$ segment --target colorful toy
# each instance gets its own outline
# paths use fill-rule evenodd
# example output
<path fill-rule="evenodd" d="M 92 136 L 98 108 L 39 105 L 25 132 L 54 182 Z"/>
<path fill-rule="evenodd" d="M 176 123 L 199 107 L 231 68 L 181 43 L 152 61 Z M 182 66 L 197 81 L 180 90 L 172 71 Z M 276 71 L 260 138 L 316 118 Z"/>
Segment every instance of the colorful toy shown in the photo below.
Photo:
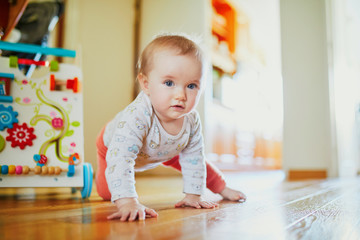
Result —
<path fill-rule="evenodd" d="M 83 199 L 91 195 L 93 171 L 91 165 L 83 162 L 84 150 L 82 94 L 79 90 L 79 86 L 82 80 L 82 74 L 79 68 L 70 64 L 62 64 L 24 59 L 20 59 L 16 57 L 0 57 L 0 187 L 68 187 L 80 189 Z M 73 50 L 43 48 L 38 46 L 22 44 L 12 44 L 0 41 L 0 49 L 15 51 L 49 54 L 63 56 L 76 56 Z M 27 77 L 18 69 L 18 65 L 36 65 L 38 72 L 31 77 Z M 52 65 L 58 65 L 53 69 Z"/>
<path fill-rule="evenodd" d="M 57 48 L 51 48 L 43 47 L 38 45 L 19 43 L 13 43 L 2 41 L 0 41 L 0 49 L 11 51 L 19 52 L 32 53 L 40 53 L 46 55 L 51 55 L 63 57 L 74 57 L 76 56 L 76 52 L 72 50 Z"/>
<path fill-rule="evenodd" d="M 16 124 L 18 123 L 14 123 L 13 127 L 8 129 L 7 130 L 8 134 L 9 134 L 6 138 L 7 141 L 11 141 L 11 145 L 14 149 L 17 145 L 18 146 L 22 149 L 23 149 L 27 146 L 32 146 L 33 144 L 32 140 L 36 138 L 37 137 L 33 134 L 34 128 L 30 127 L 29 128 L 25 122 L 21 125 Z"/>
<path fill-rule="evenodd" d="M 18 122 L 17 116 L 19 114 L 13 110 L 12 106 L 5 107 L 4 105 L 0 104 L 0 129 L 1 131 L 5 129 L 6 128 L 13 128 L 13 124 Z"/>
<path fill-rule="evenodd" d="M 76 77 L 73 79 L 68 79 L 65 81 L 55 79 L 55 75 L 52 74 L 50 77 L 50 89 L 51 91 L 56 90 L 63 90 L 62 87 L 63 86 L 67 89 L 72 89 L 74 93 L 77 93 L 79 90 L 79 82 L 77 77 Z"/>
<path fill-rule="evenodd" d="M 61 167 L 57 166 L 56 167 L 50 166 L 52 167 L 44 166 L 36 166 L 33 168 L 28 167 L 30 166 L 25 166 L 17 165 L 19 166 L 11 165 L 2 165 L 1 168 L 1 174 L 4 175 L 8 175 L 6 174 L 12 175 L 16 174 L 17 175 L 25 174 L 25 175 L 33 173 L 39 175 L 59 175 L 63 172 L 67 172 L 70 170 L 66 169 L 62 169 Z"/>
<path fill-rule="evenodd" d="M 20 59 L 16 56 L 10 56 L 9 59 L 9 67 L 14 68 L 18 68 L 18 65 L 30 65 L 41 66 L 50 67 L 50 71 L 58 71 L 59 69 L 59 65 L 57 61 L 53 60 L 51 62 L 45 61 L 37 61 L 30 59 Z"/>
<path fill-rule="evenodd" d="M 13 102 L 13 99 L 11 95 L 10 97 L 10 92 L 11 82 L 14 78 L 14 74 L 8 73 L 4 73 L 0 71 L 0 102 Z"/>

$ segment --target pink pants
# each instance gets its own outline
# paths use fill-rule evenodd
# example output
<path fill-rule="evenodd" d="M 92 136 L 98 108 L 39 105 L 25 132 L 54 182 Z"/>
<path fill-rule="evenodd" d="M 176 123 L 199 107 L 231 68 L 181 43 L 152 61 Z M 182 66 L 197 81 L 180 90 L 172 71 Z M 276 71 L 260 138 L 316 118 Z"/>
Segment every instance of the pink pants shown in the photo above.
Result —
<path fill-rule="evenodd" d="M 105 172 L 107 165 L 105 158 L 106 156 L 107 148 L 104 144 L 103 140 L 103 136 L 105 128 L 103 128 L 97 138 L 96 144 L 97 148 L 97 161 L 98 167 L 96 175 L 96 183 L 97 191 L 100 197 L 101 197 L 105 200 L 110 200 L 111 196 L 105 176 Z M 212 192 L 216 193 L 220 193 L 224 189 L 226 184 L 222 174 L 217 168 L 208 162 L 206 162 L 207 172 L 207 178 L 206 180 L 207 186 Z M 170 160 L 162 163 L 163 165 L 172 167 L 181 172 L 181 167 L 179 163 L 179 155 Z"/>

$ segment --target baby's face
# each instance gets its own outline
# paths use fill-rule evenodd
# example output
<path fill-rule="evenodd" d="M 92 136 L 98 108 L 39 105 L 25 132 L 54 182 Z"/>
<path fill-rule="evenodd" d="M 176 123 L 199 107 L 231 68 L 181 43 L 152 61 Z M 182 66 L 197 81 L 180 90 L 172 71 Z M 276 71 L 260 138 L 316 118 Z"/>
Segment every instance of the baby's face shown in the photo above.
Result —
<path fill-rule="evenodd" d="M 152 68 L 147 76 L 148 83 L 148 87 L 146 91 L 150 98 L 156 114 L 161 121 L 168 121 L 180 119 L 195 108 L 201 94 L 202 68 L 201 62 L 194 56 L 189 54 L 185 55 L 177 55 L 174 51 L 165 50 L 155 53 L 152 60 Z"/>

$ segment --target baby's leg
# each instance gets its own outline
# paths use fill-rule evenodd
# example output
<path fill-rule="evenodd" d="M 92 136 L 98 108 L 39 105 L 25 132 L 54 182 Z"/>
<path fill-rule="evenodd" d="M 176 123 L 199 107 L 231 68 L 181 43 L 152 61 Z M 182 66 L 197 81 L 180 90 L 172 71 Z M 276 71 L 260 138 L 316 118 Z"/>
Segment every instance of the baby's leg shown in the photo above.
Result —
<path fill-rule="evenodd" d="M 220 170 L 217 167 L 210 163 L 206 161 L 207 173 L 207 178 L 206 180 L 207 186 L 211 191 L 215 193 L 219 193 L 225 199 L 233 201 L 244 200 L 246 199 L 246 195 L 241 192 L 227 187 L 225 182 L 224 177 Z M 163 163 L 163 165 L 170 166 L 178 170 L 179 171 L 181 171 L 181 166 L 179 162 L 179 156 L 177 156 L 172 159 Z"/>
<path fill-rule="evenodd" d="M 237 201 L 241 200 L 245 202 L 246 198 L 245 194 L 240 191 L 235 190 L 230 188 L 226 186 L 226 181 L 225 183 L 224 177 L 220 170 L 214 165 L 213 164 L 206 161 L 207 171 L 207 187 L 212 191 L 215 193 L 218 193 L 225 199 L 233 201 Z"/>
<path fill-rule="evenodd" d="M 106 156 L 107 148 L 104 144 L 103 139 L 104 127 L 97 138 L 96 144 L 97 148 L 97 166 L 96 181 L 95 179 L 97 191 L 99 196 L 103 198 L 103 200 L 109 200 L 111 199 L 111 195 L 109 190 L 108 187 L 105 175 L 105 171 L 107 166 L 106 160 Z"/>

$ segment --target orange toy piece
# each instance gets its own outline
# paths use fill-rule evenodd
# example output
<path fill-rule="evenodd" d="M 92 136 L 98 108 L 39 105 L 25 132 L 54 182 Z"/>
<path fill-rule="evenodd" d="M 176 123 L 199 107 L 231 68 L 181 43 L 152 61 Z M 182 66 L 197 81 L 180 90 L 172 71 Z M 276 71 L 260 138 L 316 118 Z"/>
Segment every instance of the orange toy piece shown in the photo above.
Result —
<path fill-rule="evenodd" d="M 28 174 L 30 172 L 30 168 L 27 166 L 23 166 L 23 172 L 21 173 L 26 174 Z"/>
<path fill-rule="evenodd" d="M 60 167 L 56 166 L 55 169 L 55 175 L 59 175 L 61 173 L 62 169 Z"/>
<path fill-rule="evenodd" d="M 9 165 L 8 172 L 10 174 L 15 174 L 16 168 L 14 165 Z"/>
<path fill-rule="evenodd" d="M 50 166 L 48 170 L 49 175 L 51 175 L 55 173 L 55 167 L 51 166 Z"/>
<path fill-rule="evenodd" d="M 50 77 L 50 91 L 56 90 L 55 89 L 55 85 L 56 87 L 55 82 L 55 76 L 52 74 Z"/>
<path fill-rule="evenodd" d="M 80 159 L 80 157 L 78 153 L 73 153 L 75 154 L 71 154 L 69 158 L 69 165 L 75 165 L 75 161 L 81 160 Z"/>
<path fill-rule="evenodd" d="M 48 167 L 46 166 L 42 166 L 41 170 L 41 174 L 44 175 L 48 174 Z"/>
<path fill-rule="evenodd" d="M 60 80 L 55 79 L 55 75 L 53 74 L 51 74 L 50 79 L 50 90 L 52 91 L 56 90 L 60 91 L 66 89 L 72 89 L 74 93 L 78 93 L 79 91 L 79 82 L 77 77 L 74 77 L 74 79 L 67 79 L 66 81 Z"/>
<path fill-rule="evenodd" d="M 39 166 L 35 166 L 34 171 L 36 175 L 37 173 L 37 175 L 41 173 L 41 167 Z"/>
<path fill-rule="evenodd" d="M 66 88 L 69 89 L 73 89 L 73 92 L 76 93 L 78 92 L 78 78 L 76 77 L 73 79 L 68 79 L 66 82 Z"/>

